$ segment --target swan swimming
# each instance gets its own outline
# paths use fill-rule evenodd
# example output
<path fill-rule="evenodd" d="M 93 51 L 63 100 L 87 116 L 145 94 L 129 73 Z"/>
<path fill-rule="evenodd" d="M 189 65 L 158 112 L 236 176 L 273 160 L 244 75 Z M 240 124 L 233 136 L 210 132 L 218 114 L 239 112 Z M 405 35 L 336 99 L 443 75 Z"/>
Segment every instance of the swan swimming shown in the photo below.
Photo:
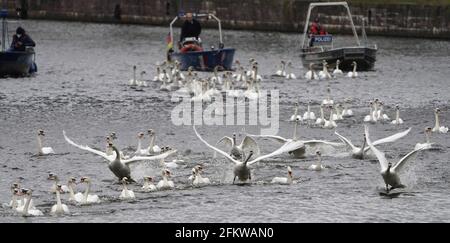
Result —
<path fill-rule="evenodd" d="M 59 215 L 68 214 L 70 213 L 69 209 L 67 205 L 62 203 L 61 200 L 60 192 L 62 191 L 61 186 L 60 184 L 57 185 L 56 194 L 56 204 L 52 206 L 51 211 L 50 213 L 53 215 Z"/>
<path fill-rule="evenodd" d="M 336 123 L 333 119 L 333 106 L 329 105 L 328 108 L 330 111 L 330 113 L 329 120 L 325 120 L 323 127 L 323 128 L 332 129 L 337 127 L 337 124 Z"/>
<path fill-rule="evenodd" d="M 334 102 L 331 98 L 331 89 L 329 85 L 327 88 L 327 95 L 326 100 L 325 98 L 322 102 L 322 105 L 333 105 L 334 103 Z"/>
<path fill-rule="evenodd" d="M 283 60 L 281 60 L 281 64 L 280 69 L 276 71 L 275 76 L 284 77 L 288 76 L 286 74 L 286 62 Z"/>
<path fill-rule="evenodd" d="M 339 137 L 339 139 L 347 145 L 351 150 L 351 156 L 356 159 L 364 159 L 365 156 L 367 156 L 367 151 L 371 148 L 366 146 L 366 137 L 364 133 L 363 136 L 363 142 L 361 147 L 358 147 L 352 144 L 352 142 L 348 139 L 340 134 L 336 131 L 335 130 L 335 134 Z M 376 145 L 387 143 L 392 143 L 405 136 L 411 131 L 411 127 L 406 130 L 392 135 L 375 141 L 373 143 L 374 147 Z"/>
<path fill-rule="evenodd" d="M 329 65 L 327 64 L 326 60 L 323 60 L 322 65 L 323 67 L 322 71 L 319 72 L 319 79 L 330 79 L 332 78 L 328 71 L 328 69 L 327 69 Z"/>
<path fill-rule="evenodd" d="M 342 116 L 342 117 L 346 118 L 354 116 L 353 115 L 353 111 L 347 107 L 346 103 L 351 101 L 349 100 L 351 99 L 345 99 L 343 107 Z"/>
<path fill-rule="evenodd" d="M 308 169 L 311 170 L 316 171 L 320 171 L 326 168 L 322 164 L 321 153 L 322 152 L 318 151 L 316 153 L 318 160 L 316 164 L 314 164 L 310 165 Z"/>
<path fill-rule="evenodd" d="M 23 194 L 26 196 L 26 201 L 24 205 L 16 208 L 15 210 L 23 216 L 41 216 L 43 215 L 42 211 L 41 211 L 37 209 L 32 209 L 30 206 L 31 199 L 32 195 L 32 190 L 30 189 L 22 189 L 21 192 Z"/>
<path fill-rule="evenodd" d="M 339 69 L 340 60 L 338 59 L 336 62 L 336 66 L 334 70 L 333 69 L 333 74 L 334 76 L 338 76 L 343 75 L 343 73 L 341 69 Z"/>
<path fill-rule="evenodd" d="M 354 78 L 358 77 L 358 74 L 356 70 L 357 68 L 357 64 L 354 60 L 351 65 L 352 67 L 353 65 L 353 71 L 349 71 L 347 75 L 347 77 L 352 78 Z"/>
<path fill-rule="evenodd" d="M 289 121 L 296 121 L 296 119 L 300 119 L 298 120 L 302 121 L 302 119 L 301 115 L 298 114 L 298 110 L 299 106 L 298 102 L 295 102 L 294 106 L 295 106 L 294 110 L 294 114 L 290 117 Z"/>
<path fill-rule="evenodd" d="M 321 105 L 320 108 L 320 117 L 316 119 L 316 120 L 315 124 L 319 126 L 322 126 L 325 122 L 323 107 L 323 105 Z"/>
<path fill-rule="evenodd" d="M 449 129 L 447 128 L 449 127 L 441 126 L 440 127 L 439 119 L 439 115 L 441 112 L 439 108 L 436 108 L 435 111 L 435 126 L 433 127 L 432 132 L 447 133 Z"/>
<path fill-rule="evenodd" d="M 156 133 L 151 129 L 150 128 L 147 132 L 150 138 L 150 142 L 148 148 L 147 147 L 148 153 L 147 155 L 152 155 L 161 153 L 161 148 L 157 145 L 155 143 L 156 137 Z"/>
<path fill-rule="evenodd" d="M 400 118 L 399 111 L 400 113 L 399 109 L 400 111 L 399 105 L 397 105 L 395 106 L 396 110 L 396 116 L 395 120 L 393 120 L 392 119 L 391 124 L 398 125 L 403 124 L 403 120 Z"/>
<path fill-rule="evenodd" d="M 155 185 L 153 183 L 153 178 L 149 176 L 144 176 L 144 185 L 142 186 L 142 190 L 146 192 L 152 192 L 157 191 L 157 189 Z"/>
<path fill-rule="evenodd" d="M 161 154 L 153 156 L 135 156 L 129 159 L 121 159 L 118 155 L 120 154 L 118 150 L 112 143 L 109 145 L 115 152 L 114 154 L 109 156 L 105 153 L 99 150 L 93 149 L 88 146 L 83 145 L 79 145 L 75 143 L 67 137 L 65 131 L 63 131 L 64 139 L 70 144 L 80 149 L 93 153 L 102 157 L 107 161 L 108 167 L 119 180 L 120 180 L 126 176 L 128 180 L 133 181 L 131 178 L 129 165 L 136 162 L 140 161 L 151 160 L 156 160 L 167 157 L 172 154 L 177 152 L 177 150 L 171 150 Z"/>
<path fill-rule="evenodd" d="M 296 79 L 296 75 L 294 73 L 288 72 L 286 75 L 286 79 Z M 291 62 L 288 62 L 288 66 L 289 70 L 294 69 L 294 68 Z"/>
<path fill-rule="evenodd" d="M 135 197 L 135 195 L 133 191 L 128 189 L 126 185 L 127 183 L 128 185 L 128 179 L 127 177 L 123 177 L 121 181 L 122 181 L 123 189 L 120 194 L 119 199 L 124 200 L 130 199 L 134 199 Z"/>
<path fill-rule="evenodd" d="M 84 195 L 80 192 L 79 192 L 75 194 L 75 188 L 77 183 L 76 178 L 72 177 L 71 177 L 68 182 L 69 192 L 69 197 L 68 201 L 71 202 L 78 203 L 83 201 Z"/>
<path fill-rule="evenodd" d="M 163 169 L 162 172 L 162 180 L 159 181 L 156 187 L 157 187 L 158 190 L 164 190 L 173 189 L 174 187 L 174 182 L 167 179 L 171 176 L 171 174 L 170 170 L 166 169 Z"/>
<path fill-rule="evenodd" d="M 136 68 L 137 68 L 134 64 L 133 69 L 133 78 L 129 80 L 129 85 L 132 86 L 137 86 L 136 72 Z"/>
<path fill-rule="evenodd" d="M 259 156 L 260 152 L 259 146 L 258 145 L 254 139 L 249 136 L 245 136 L 244 138 L 239 145 L 236 142 L 236 133 L 233 133 L 232 138 L 231 138 L 227 136 L 222 137 L 216 144 L 216 146 L 223 143 L 226 146 L 231 148 L 229 153 L 233 158 L 237 160 L 241 160 L 246 157 L 246 155 L 249 151 L 253 151 L 256 156 Z M 216 157 L 216 151 L 213 156 Z"/>
<path fill-rule="evenodd" d="M 203 167 L 199 165 L 193 168 L 193 179 L 192 184 L 197 187 L 211 184 L 211 183 L 209 179 L 210 178 L 206 178 L 202 177 L 201 173 L 203 172 Z"/>
<path fill-rule="evenodd" d="M 311 101 L 308 101 L 307 110 L 303 115 L 303 120 L 305 120 L 309 122 L 309 121 L 313 121 L 316 120 L 316 117 L 314 113 L 315 112 L 311 112 L 310 107 Z"/>
<path fill-rule="evenodd" d="M 380 172 L 385 183 L 386 188 L 386 192 L 389 193 L 391 189 L 400 188 L 405 188 L 406 186 L 402 184 L 400 179 L 399 174 L 402 170 L 403 166 L 410 160 L 414 158 L 416 153 L 424 149 L 424 147 L 419 148 L 412 151 L 407 154 L 403 157 L 394 165 L 386 160 L 385 154 L 381 152 L 374 146 L 370 140 L 369 135 L 369 130 L 367 126 L 365 126 L 365 134 L 368 144 L 370 148 L 376 156 L 379 162 L 381 168 Z"/>
<path fill-rule="evenodd" d="M 316 73 L 314 72 L 313 67 L 313 65 L 315 64 L 311 63 L 309 65 L 309 70 L 310 71 L 306 72 L 305 77 L 306 79 L 311 80 L 318 79 L 318 77 Z"/>
<path fill-rule="evenodd" d="M 89 194 L 91 185 L 91 181 L 90 178 L 86 177 L 82 177 L 80 180 L 80 183 L 85 183 L 86 185 L 86 187 L 81 203 L 84 204 L 100 203 L 101 201 L 98 195 L 93 194 Z"/>
<path fill-rule="evenodd" d="M 37 141 L 38 139 L 39 153 L 37 154 L 42 155 L 56 154 L 55 153 L 53 149 L 54 148 L 48 147 L 43 147 L 43 141 L 42 141 L 44 136 L 45 136 L 44 130 L 40 129 L 39 131 L 38 129 Z"/>
<path fill-rule="evenodd" d="M 287 177 L 276 177 L 272 179 L 271 183 L 274 184 L 292 184 L 293 182 L 292 171 L 290 166 L 287 167 L 288 174 L 287 172 Z"/>
<path fill-rule="evenodd" d="M 426 139 L 425 143 L 418 143 L 415 145 L 415 149 L 419 149 L 422 148 L 427 149 L 431 149 L 433 143 L 430 142 L 430 137 L 432 132 L 432 128 L 430 127 L 426 127 L 424 131 Z"/>
<path fill-rule="evenodd" d="M 51 192 L 54 193 L 58 192 L 57 191 L 57 184 L 59 184 L 59 179 L 57 175 L 53 173 L 49 173 L 47 180 L 53 180 L 54 182 L 54 183 L 51 188 Z M 65 185 L 62 185 L 61 188 L 60 193 L 68 193 L 69 191 L 69 187 Z"/>

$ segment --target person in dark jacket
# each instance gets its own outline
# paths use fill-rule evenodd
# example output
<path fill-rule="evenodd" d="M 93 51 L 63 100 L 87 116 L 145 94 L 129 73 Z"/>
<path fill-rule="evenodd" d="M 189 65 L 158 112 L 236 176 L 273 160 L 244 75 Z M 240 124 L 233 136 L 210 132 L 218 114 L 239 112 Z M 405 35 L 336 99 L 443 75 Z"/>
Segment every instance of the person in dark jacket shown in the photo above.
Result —
<path fill-rule="evenodd" d="M 27 35 L 25 31 L 22 27 L 18 27 L 16 30 L 16 34 L 13 37 L 13 39 L 9 50 L 12 51 L 25 51 L 26 47 L 28 46 L 35 47 L 36 44 L 35 43 L 28 34 Z"/>
<path fill-rule="evenodd" d="M 197 20 L 193 19 L 193 17 L 192 13 L 186 13 L 186 19 L 182 27 L 181 31 L 180 40 L 180 44 L 185 38 L 190 37 L 194 37 L 198 39 L 201 33 L 201 26 L 199 22 Z"/>

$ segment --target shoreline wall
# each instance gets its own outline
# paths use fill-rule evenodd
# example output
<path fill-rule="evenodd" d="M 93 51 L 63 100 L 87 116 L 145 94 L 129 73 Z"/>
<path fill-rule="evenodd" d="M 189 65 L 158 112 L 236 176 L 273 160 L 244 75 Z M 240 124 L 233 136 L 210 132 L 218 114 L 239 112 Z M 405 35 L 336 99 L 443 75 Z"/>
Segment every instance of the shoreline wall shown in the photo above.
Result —
<path fill-rule="evenodd" d="M 180 10 L 191 11 L 213 11 L 222 21 L 223 28 L 232 29 L 275 31 L 303 33 L 303 29 L 309 3 L 318 1 L 296 0 L 186 0 L 181 2 L 177 0 L 6 0 L 6 5 L 11 15 L 16 15 L 16 12 L 27 18 L 38 19 L 80 21 L 133 24 L 143 24 L 168 26 L 170 22 Z M 415 3 L 377 3 L 377 1 L 362 3 L 358 1 L 348 1 L 355 25 L 360 35 L 361 18 L 366 18 L 366 34 L 371 35 L 440 38 L 450 39 L 450 4 L 432 4 L 428 5 Z M 318 16 L 328 32 L 351 33 L 350 25 L 344 8 L 327 7 L 319 9 L 321 14 L 317 15 L 317 9 L 313 10 L 311 18 Z M 201 22 L 206 27 L 216 27 L 215 21 Z"/>

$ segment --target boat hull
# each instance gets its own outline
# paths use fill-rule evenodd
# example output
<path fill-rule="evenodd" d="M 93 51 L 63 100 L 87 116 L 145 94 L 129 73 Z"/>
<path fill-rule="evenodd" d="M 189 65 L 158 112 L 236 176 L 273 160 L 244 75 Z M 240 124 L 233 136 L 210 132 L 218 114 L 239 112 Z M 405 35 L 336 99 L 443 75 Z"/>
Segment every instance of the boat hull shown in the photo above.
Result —
<path fill-rule="evenodd" d="M 183 71 L 189 70 L 187 69 L 192 66 L 196 71 L 212 71 L 217 66 L 219 66 L 219 71 L 225 71 L 232 70 L 233 58 L 234 60 L 235 49 L 227 48 L 222 49 L 207 51 L 198 51 L 182 53 L 172 53 L 170 56 L 171 61 L 179 61 L 181 65 L 180 69 Z"/>
<path fill-rule="evenodd" d="M 375 65 L 377 48 L 367 47 L 342 47 L 344 48 L 339 48 L 328 50 L 314 52 L 314 51 L 309 52 L 307 51 L 302 52 L 300 55 L 304 67 L 309 68 L 310 63 L 315 64 L 314 69 L 318 70 L 322 70 L 322 64 L 323 60 L 326 60 L 330 68 L 334 68 L 337 60 L 340 60 L 339 68 L 345 71 L 349 71 L 353 69 L 352 63 L 354 60 L 357 64 L 357 71 L 366 71 L 373 70 Z"/>
<path fill-rule="evenodd" d="M 0 76 L 27 76 L 32 73 L 38 71 L 34 62 L 34 58 L 35 52 L 10 52 L 0 52 Z"/>

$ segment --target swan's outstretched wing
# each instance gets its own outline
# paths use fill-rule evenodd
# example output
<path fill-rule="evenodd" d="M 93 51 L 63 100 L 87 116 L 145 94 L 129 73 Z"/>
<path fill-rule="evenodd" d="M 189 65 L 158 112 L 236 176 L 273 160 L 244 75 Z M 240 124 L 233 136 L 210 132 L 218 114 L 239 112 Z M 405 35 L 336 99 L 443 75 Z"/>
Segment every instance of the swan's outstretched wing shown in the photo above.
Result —
<path fill-rule="evenodd" d="M 246 136 L 243 140 L 240 145 L 242 149 L 246 155 L 249 154 L 250 151 L 253 151 L 253 156 L 258 157 L 260 154 L 260 150 L 258 145 L 254 139 L 248 136 Z"/>
<path fill-rule="evenodd" d="M 349 140 L 345 137 L 341 135 L 335 131 L 335 133 L 341 140 L 342 141 L 347 145 L 352 148 L 352 150 L 358 149 L 351 143 L 351 141 Z"/>
<path fill-rule="evenodd" d="M 342 143 L 331 142 L 323 140 L 307 140 L 302 142 L 306 145 L 312 146 L 321 145 L 329 145 L 333 147 L 340 147 L 345 145 Z"/>
<path fill-rule="evenodd" d="M 410 132 L 411 128 L 410 128 L 405 131 L 391 135 L 392 136 L 385 137 L 385 138 L 374 141 L 373 144 L 375 146 L 380 144 L 393 142 L 405 136 Z"/>
<path fill-rule="evenodd" d="M 221 138 L 216 144 L 217 147 L 219 144 L 223 144 L 231 149 L 231 146 L 232 148 L 234 144 L 233 143 L 233 139 L 227 136 L 225 136 Z M 215 150 L 213 158 L 214 157 L 215 158 L 217 157 L 217 153 Z"/>
<path fill-rule="evenodd" d="M 414 158 L 415 158 L 416 153 L 427 148 L 423 147 L 420 147 L 420 148 L 414 150 L 410 152 L 398 161 L 392 168 L 396 173 L 400 172 L 407 161 L 411 160 Z"/>
<path fill-rule="evenodd" d="M 281 143 L 285 143 L 289 141 L 288 140 L 284 138 L 279 136 L 269 135 L 257 135 L 247 134 L 247 136 L 259 138 L 266 138 L 274 140 Z"/>
<path fill-rule="evenodd" d="M 91 152 L 100 156 L 101 156 L 110 162 L 114 160 L 116 156 L 114 152 L 114 154 L 109 156 L 105 153 L 101 151 L 88 147 L 90 146 L 83 145 L 79 145 L 74 142 L 66 136 L 66 133 L 63 129 L 63 134 L 66 141 L 70 144 L 80 149 Z"/>
<path fill-rule="evenodd" d="M 236 164 L 238 164 L 243 163 L 234 159 L 227 153 L 209 144 L 200 136 L 196 130 L 195 126 L 193 126 L 193 129 L 197 137 L 208 147 L 221 154 Z"/>
<path fill-rule="evenodd" d="M 264 159 L 275 156 L 291 151 L 295 150 L 304 146 L 304 145 L 303 141 L 295 140 L 296 141 L 291 141 L 284 144 L 278 149 L 275 151 L 269 154 L 261 156 L 253 160 L 248 162 L 247 164 L 250 165 Z"/>
<path fill-rule="evenodd" d="M 124 160 L 120 160 L 125 164 L 130 164 L 134 162 L 142 161 L 147 160 L 154 160 L 163 159 L 177 152 L 177 150 L 171 150 L 164 153 L 158 155 L 152 156 L 133 156 L 132 158 Z"/>
<path fill-rule="evenodd" d="M 376 156 L 380 164 L 382 172 L 383 171 L 385 171 L 388 167 L 388 162 L 386 158 L 384 153 L 380 152 L 377 148 L 375 148 L 370 140 L 369 135 L 369 130 L 367 125 L 365 125 L 365 133 L 366 139 L 370 149 L 371 149 Z"/>

